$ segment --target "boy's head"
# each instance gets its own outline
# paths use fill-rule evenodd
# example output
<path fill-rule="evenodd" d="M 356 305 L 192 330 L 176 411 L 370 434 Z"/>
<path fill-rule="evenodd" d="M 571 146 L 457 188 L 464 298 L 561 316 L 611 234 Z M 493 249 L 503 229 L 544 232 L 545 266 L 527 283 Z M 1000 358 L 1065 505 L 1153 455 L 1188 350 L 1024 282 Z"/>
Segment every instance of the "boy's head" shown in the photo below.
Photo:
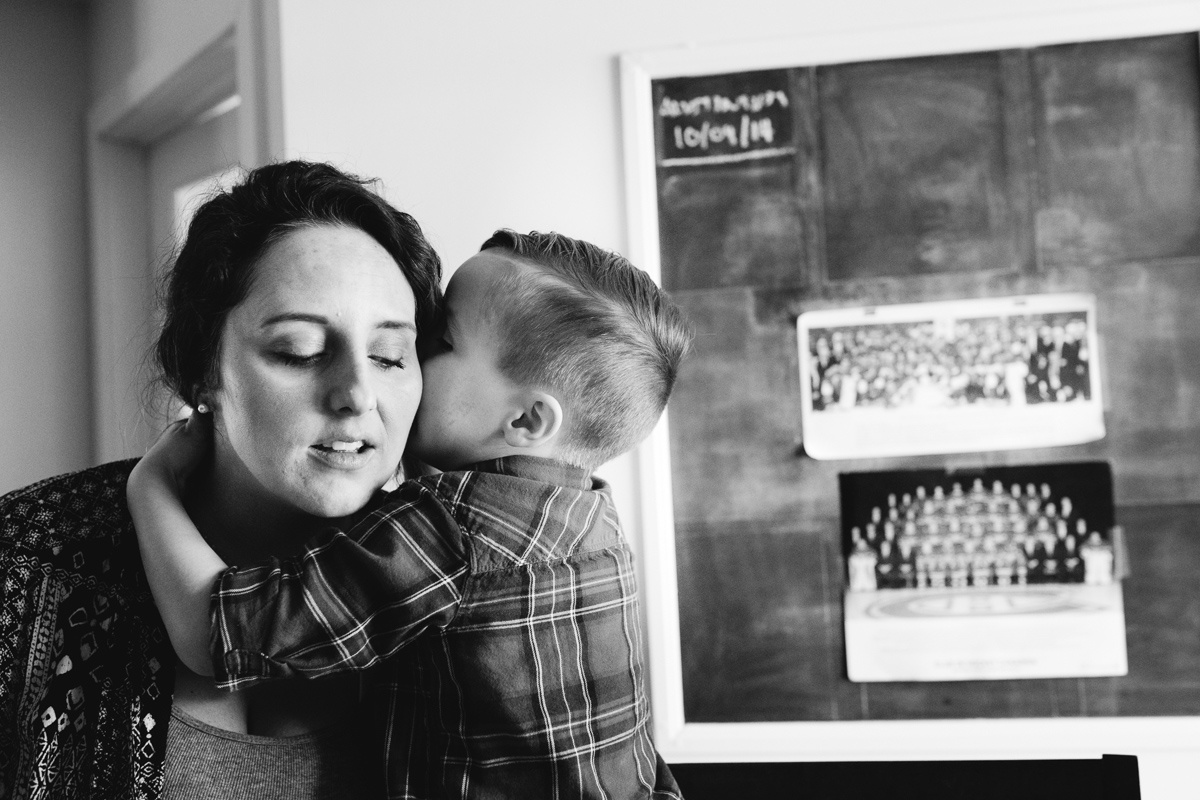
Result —
<path fill-rule="evenodd" d="M 667 403 L 680 362 L 690 345 L 691 331 L 685 317 L 648 276 L 624 258 L 590 244 L 561 235 L 500 230 L 454 273 L 446 292 L 446 333 L 425 352 L 422 364 L 425 388 L 410 442 L 414 455 L 441 469 L 453 469 L 487 459 L 523 453 L 559 459 L 591 469 L 632 448 L 649 433 Z"/>

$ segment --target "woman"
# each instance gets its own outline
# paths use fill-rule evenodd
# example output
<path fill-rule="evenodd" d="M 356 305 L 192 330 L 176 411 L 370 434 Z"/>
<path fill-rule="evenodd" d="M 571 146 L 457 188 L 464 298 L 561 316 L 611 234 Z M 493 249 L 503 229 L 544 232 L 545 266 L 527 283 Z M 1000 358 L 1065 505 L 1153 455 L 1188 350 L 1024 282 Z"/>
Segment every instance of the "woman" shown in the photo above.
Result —
<path fill-rule="evenodd" d="M 165 381 L 182 401 L 213 418 L 213 459 L 189 485 L 188 509 L 211 545 L 232 564 L 290 552 L 307 531 L 357 512 L 394 474 L 421 394 L 415 338 L 429 328 L 440 304 L 440 262 L 412 218 L 392 208 L 361 182 L 326 165 L 292 162 L 255 169 L 243 183 L 200 207 L 169 276 L 165 322 L 156 350 Z M 221 693 L 177 664 L 145 582 L 125 501 L 125 481 L 134 461 L 124 461 L 50 479 L 0 499 L 0 797 L 47 794 L 54 797 L 359 797 L 382 773 L 382 742 L 363 747 L 355 734 L 365 727 L 345 712 L 367 707 L 358 683 L 288 682 L 249 693 Z"/>

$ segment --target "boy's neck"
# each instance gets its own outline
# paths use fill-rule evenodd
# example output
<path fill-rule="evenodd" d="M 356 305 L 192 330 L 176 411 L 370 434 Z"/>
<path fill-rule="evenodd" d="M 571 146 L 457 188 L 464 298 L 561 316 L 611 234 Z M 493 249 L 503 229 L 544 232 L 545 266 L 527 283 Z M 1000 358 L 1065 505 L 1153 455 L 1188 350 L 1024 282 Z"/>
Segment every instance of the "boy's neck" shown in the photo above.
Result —
<path fill-rule="evenodd" d="M 504 459 L 512 459 L 499 471 L 506 472 L 513 471 L 514 474 L 530 473 L 530 475 L 542 474 L 558 476 L 563 469 L 571 472 L 578 471 L 589 478 L 594 477 L 595 468 L 576 464 L 557 457 L 531 453 L 526 450 L 503 456 L 496 456 L 478 461 L 468 465 L 450 470 L 448 472 L 459 472 L 470 471 L 477 467 L 491 464 Z M 558 481 L 557 477 L 548 478 L 551 482 Z M 485 467 L 482 471 L 487 472 L 494 471 Z"/>
<path fill-rule="evenodd" d="M 553 461 L 564 461 L 557 446 L 557 442 L 550 442 L 544 445 L 536 447 L 520 447 L 504 444 L 480 451 L 467 457 L 462 464 L 446 468 L 440 471 L 462 471 L 468 469 L 471 465 L 509 457 L 521 456 L 537 458 Z"/>

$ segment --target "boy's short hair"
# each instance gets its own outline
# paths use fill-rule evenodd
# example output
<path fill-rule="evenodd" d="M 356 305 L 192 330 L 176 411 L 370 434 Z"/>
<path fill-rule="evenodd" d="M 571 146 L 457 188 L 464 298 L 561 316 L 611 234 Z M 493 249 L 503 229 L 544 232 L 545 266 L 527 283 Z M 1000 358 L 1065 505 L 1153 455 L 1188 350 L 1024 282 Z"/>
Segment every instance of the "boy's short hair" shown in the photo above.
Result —
<path fill-rule="evenodd" d="M 689 348 L 693 332 L 683 313 L 647 275 L 622 256 L 583 241 L 555 233 L 519 233 L 506 229 L 496 231 L 479 249 L 501 251 L 537 270 L 516 272 L 498 279 L 503 301 L 495 310 L 503 335 L 499 367 L 506 376 L 520 384 L 552 386 L 567 411 L 563 459 L 591 469 L 633 448 L 649 434 L 664 408 L 675 381 L 680 362 Z"/>

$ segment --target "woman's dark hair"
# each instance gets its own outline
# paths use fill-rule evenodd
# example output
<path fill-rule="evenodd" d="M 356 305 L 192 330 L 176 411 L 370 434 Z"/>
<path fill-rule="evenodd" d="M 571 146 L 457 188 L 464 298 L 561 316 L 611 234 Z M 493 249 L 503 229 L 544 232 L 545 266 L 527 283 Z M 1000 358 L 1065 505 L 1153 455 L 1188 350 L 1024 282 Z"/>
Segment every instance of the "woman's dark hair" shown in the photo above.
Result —
<path fill-rule="evenodd" d="M 273 164 L 250 171 L 242 182 L 204 202 L 191 221 L 184 243 L 166 273 L 163 296 L 164 322 L 155 349 L 163 383 L 188 405 L 197 406 L 199 393 L 216 387 L 221 336 L 227 314 L 246 297 L 254 277 L 256 264 L 268 246 L 290 231 L 307 226 L 327 224 L 362 229 L 392 256 L 415 294 L 417 335 L 433 330 L 441 305 L 441 262 L 413 217 L 397 210 L 370 188 L 371 183 L 323 163 L 291 161 Z"/>

